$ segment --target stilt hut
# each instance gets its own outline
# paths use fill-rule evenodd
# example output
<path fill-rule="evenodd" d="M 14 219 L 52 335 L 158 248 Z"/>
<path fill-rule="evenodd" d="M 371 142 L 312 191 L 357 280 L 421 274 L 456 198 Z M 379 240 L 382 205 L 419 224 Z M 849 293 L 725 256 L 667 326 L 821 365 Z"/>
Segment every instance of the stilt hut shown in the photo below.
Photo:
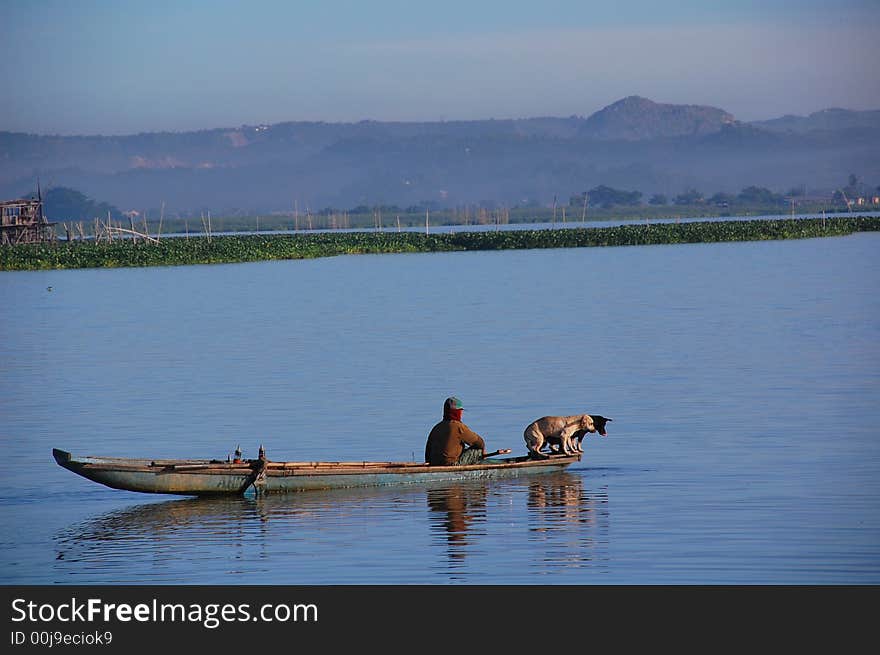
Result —
<path fill-rule="evenodd" d="M 47 221 L 43 212 L 42 200 L 38 197 L 37 199 L 24 199 L 4 201 L 0 201 L 0 245 L 26 243 L 35 243 L 53 241 L 57 238 L 53 228 L 55 224 Z"/>

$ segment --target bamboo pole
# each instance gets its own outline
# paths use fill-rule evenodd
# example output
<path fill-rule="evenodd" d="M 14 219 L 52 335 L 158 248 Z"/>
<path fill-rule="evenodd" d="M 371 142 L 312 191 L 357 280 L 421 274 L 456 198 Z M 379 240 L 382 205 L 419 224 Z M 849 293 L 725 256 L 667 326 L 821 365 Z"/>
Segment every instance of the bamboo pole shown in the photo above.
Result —
<path fill-rule="evenodd" d="M 207 220 L 205 217 L 204 211 L 201 215 L 201 219 L 203 224 L 203 228 L 205 232 L 206 238 L 209 244 L 211 241 L 211 233 L 210 216 L 210 212 L 208 212 Z"/>
<path fill-rule="evenodd" d="M 145 234 L 136 231 L 123 228 L 119 226 L 111 227 L 113 231 L 131 234 L 144 239 L 153 243 L 158 244 L 159 240 L 155 238 Z"/>

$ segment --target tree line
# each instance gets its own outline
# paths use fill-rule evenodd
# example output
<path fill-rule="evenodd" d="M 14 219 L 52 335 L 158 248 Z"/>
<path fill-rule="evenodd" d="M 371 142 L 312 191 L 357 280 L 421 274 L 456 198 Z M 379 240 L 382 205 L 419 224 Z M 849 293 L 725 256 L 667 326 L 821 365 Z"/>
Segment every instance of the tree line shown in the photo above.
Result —
<path fill-rule="evenodd" d="M 765 187 L 751 185 L 744 188 L 736 194 L 719 191 L 708 197 L 695 188 L 689 188 L 671 198 L 661 193 L 655 193 L 646 202 L 650 205 L 689 205 L 708 204 L 720 207 L 728 207 L 738 205 L 784 206 L 792 200 L 806 197 L 806 187 L 794 187 L 784 194 L 774 192 Z M 608 209 L 617 206 L 635 206 L 643 203 L 643 195 L 641 191 L 616 189 L 607 185 L 599 185 L 587 191 L 570 196 L 569 206 L 578 207 L 586 205 Z M 850 174 L 846 183 L 832 193 L 832 200 L 850 201 L 854 198 L 880 194 L 880 185 L 873 189 L 854 174 Z"/>
<path fill-rule="evenodd" d="M 792 196 L 804 194 L 800 188 L 786 195 L 776 193 L 764 187 L 748 186 L 736 194 L 719 192 L 707 197 L 700 191 L 694 188 L 689 188 L 671 198 L 661 193 L 655 193 L 647 200 L 647 204 L 656 206 L 673 204 L 680 205 L 711 204 L 720 207 L 727 207 L 738 204 L 745 205 L 784 206 Z M 617 206 L 633 206 L 642 204 L 643 194 L 639 191 L 620 190 L 606 185 L 600 185 L 586 192 L 571 196 L 569 205 L 575 207 L 586 205 L 608 209 Z"/>

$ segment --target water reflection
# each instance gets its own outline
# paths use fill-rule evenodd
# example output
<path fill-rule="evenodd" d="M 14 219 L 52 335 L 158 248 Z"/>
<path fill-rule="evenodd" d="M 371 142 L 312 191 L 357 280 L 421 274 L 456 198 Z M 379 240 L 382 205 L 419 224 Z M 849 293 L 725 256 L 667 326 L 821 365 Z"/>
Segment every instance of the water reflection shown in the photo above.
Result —
<path fill-rule="evenodd" d="M 177 582 L 183 579 L 198 583 L 219 581 L 232 584 L 257 580 L 282 583 L 388 582 L 375 564 L 394 555 L 395 548 L 406 548 L 408 541 L 395 531 L 396 525 L 412 517 L 414 508 L 424 501 L 424 488 L 413 487 L 348 489 L 245 497 L 164 500 L 115 510 L 72 524 L 54 534 L 56 577 L 72 583 L 86 578 L 91 582 L 134 583 Z"/>
<path fill-rule="evenodd" d="M 172 540 L 182 535 L 210 540 L 214 538 L 228 542 L 237 537 L 252 539 L 258 534 L 264 534 L 271 522 L 279 524 L 333 518 L 339 520 L 378 499 L 389 499 L 388 490 L 381 488 L 363 488 L 258 496 L 177 499 L 147 503 L 109 512 L 68 527 L 57 535 L 60 559 L 71 559 L 64 554 L 63 547 L 93 542 L 109 545 L 116 543 L 128 543 L 141 539 L 150 539 L 155 547 L 165 540 Z"/>
<path fill-rule="evenodd" d="M 475 560 L 490 552 L 506 553 L 507 565 L 519 558 L 524 559 L 530 573 L 544 573 L 571 566 L 594 566 L 605 559 L 609 520 L 607 490 L 587 490 L 582 475 L 561 472 L 529 479 L 494 483 L 461 483 L 428 490 L 426 496 L 431 515 L 432 532 L 443 537 L 445 543 L 446 571 L 452 580 L 475 574 Z M 527 545 L 523 552 L 514 552 L 508 544 L 521 543 L 524 531 Z"/>
<path fill-rule="evenodd" d="M 606 559 L 605 549 L 607 545 L 609 520 L 607 489 L 586 490 L 583 477 L 567 473 L 557 475 L 533 480 L 528 488 L 529 526 L 529 541 L 540 555 L 540 564 L 535 564 L 545 569 L 594 566 Z"/>
<path fill-rule="evenodd" d="M 432 516 L 432 526 L 434 530 L 444 536 L 446 541 L 448 562 L 451 569 L 459 569 L 466 557 L 468 547 L 474 540 L 474 524 L 486 522 L 488 487 L 486 482 L 474 484 L 455 484 L 446 488 L 428 489 L 426 494 L 428 506 L 432 512 L 436 512 L 437 516 Z"/>
<path fill-rule="evenodd" d="M 596 565 L 607 542 L 608 515 L 606 491 L 587 488 L 582 475 L 565 472 L 525 479 L 447 483 L 425 486 L 353 489 L 265 496 L 206 499 L 179 499 L 147 503 L 108 512 L 68 526 L 55 535 L 56 575 L 66 581 L 166 583 L 180 581 L 238 583 L 256 579 L 278 583 L 402 583 L 470 580 L 506 581 L 511 573 L 522 576 L 556 572 L 562 567 Z M 202 578 L 193 581 L 192 569 L 200 570 Z M 391 574 L 386 562 L 395 561 Z"/>
<path fill-rule="evenodd" d="M 67 527 L 56 535 L 56 568 L 68 575 L 104 578 L 116 582 L 144 575 L 149 578 L 174 579 L 176 572 L 182 568 L 181 561 L 200 552 L 199 560 L 209 560 L 222 551 L 222 556 L 235 562 L 253 557 L 263 540 L 255 537 L 261 528 L 260 515 L 254 503 L 243 498 L 218 498 L 214 499 L 182 499 L 149 503 L 110 512 Z M 227 570 L 235 571 L 241 568 L 232 564 Z"/>

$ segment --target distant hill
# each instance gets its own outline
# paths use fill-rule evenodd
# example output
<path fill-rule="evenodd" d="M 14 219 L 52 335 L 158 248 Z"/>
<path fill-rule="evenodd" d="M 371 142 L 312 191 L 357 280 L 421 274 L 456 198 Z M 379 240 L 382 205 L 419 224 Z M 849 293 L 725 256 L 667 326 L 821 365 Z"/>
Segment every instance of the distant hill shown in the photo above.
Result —
<path fill-rule="evenodd" d="M 626 140 L 641 140 L 668 137 L 693 136 L 703 135 L 720 131 L 723 126 L 732 124 L 735 120 L 732 115 L 720 109 L 706 106 L 662 104 L 637 96 L 630 96 L 616 102 L 591 115 L 584 123 L 581 129 L 581 134 L 588 137 L 609 140 L 619 139 Z"/>
<path fill-rule="evenodd" d="M 424 203 L 435 206 L 552 204 L 554 198 L 566 198 L 600 185 L 671 197 L 687 189 L 734 192 L 751 185 L 781 191 L 791 187 L 834 190 L 853 173 L 873 188 L 880 182 L 880 111 L 827 110 L 804 117 L 790 116 L 750 123 L 741 122 L 722 109 L 704 106 L 663 104 L 632 95 L 588 116 L 406 123 L 370 121 L 351 123 L 291 122 L 176 133 L 148 133 L 124 136 L 55 136 L 0 132 L 0 198 L 15 198 L 35 189 L 37 177 L 45 189 L 62 185 L 123 210 L 165 208 L 168 213 L 195 214 L 204 211 L 243 213 L 353 207 L 359 205 L 394 204 L 404 207 Z"/>
<path fill-rule="evenodd" d="M 808 132 L 821 130 L 836 131 L 848 129 L 880 129 L 880 111 L 858 111 L 836 108 L 831 108 L 803 116 L 788 115 L 778 118 L 765 121 L 753 122 L 752 126 L 777 132 L 803 134 Z"/>

